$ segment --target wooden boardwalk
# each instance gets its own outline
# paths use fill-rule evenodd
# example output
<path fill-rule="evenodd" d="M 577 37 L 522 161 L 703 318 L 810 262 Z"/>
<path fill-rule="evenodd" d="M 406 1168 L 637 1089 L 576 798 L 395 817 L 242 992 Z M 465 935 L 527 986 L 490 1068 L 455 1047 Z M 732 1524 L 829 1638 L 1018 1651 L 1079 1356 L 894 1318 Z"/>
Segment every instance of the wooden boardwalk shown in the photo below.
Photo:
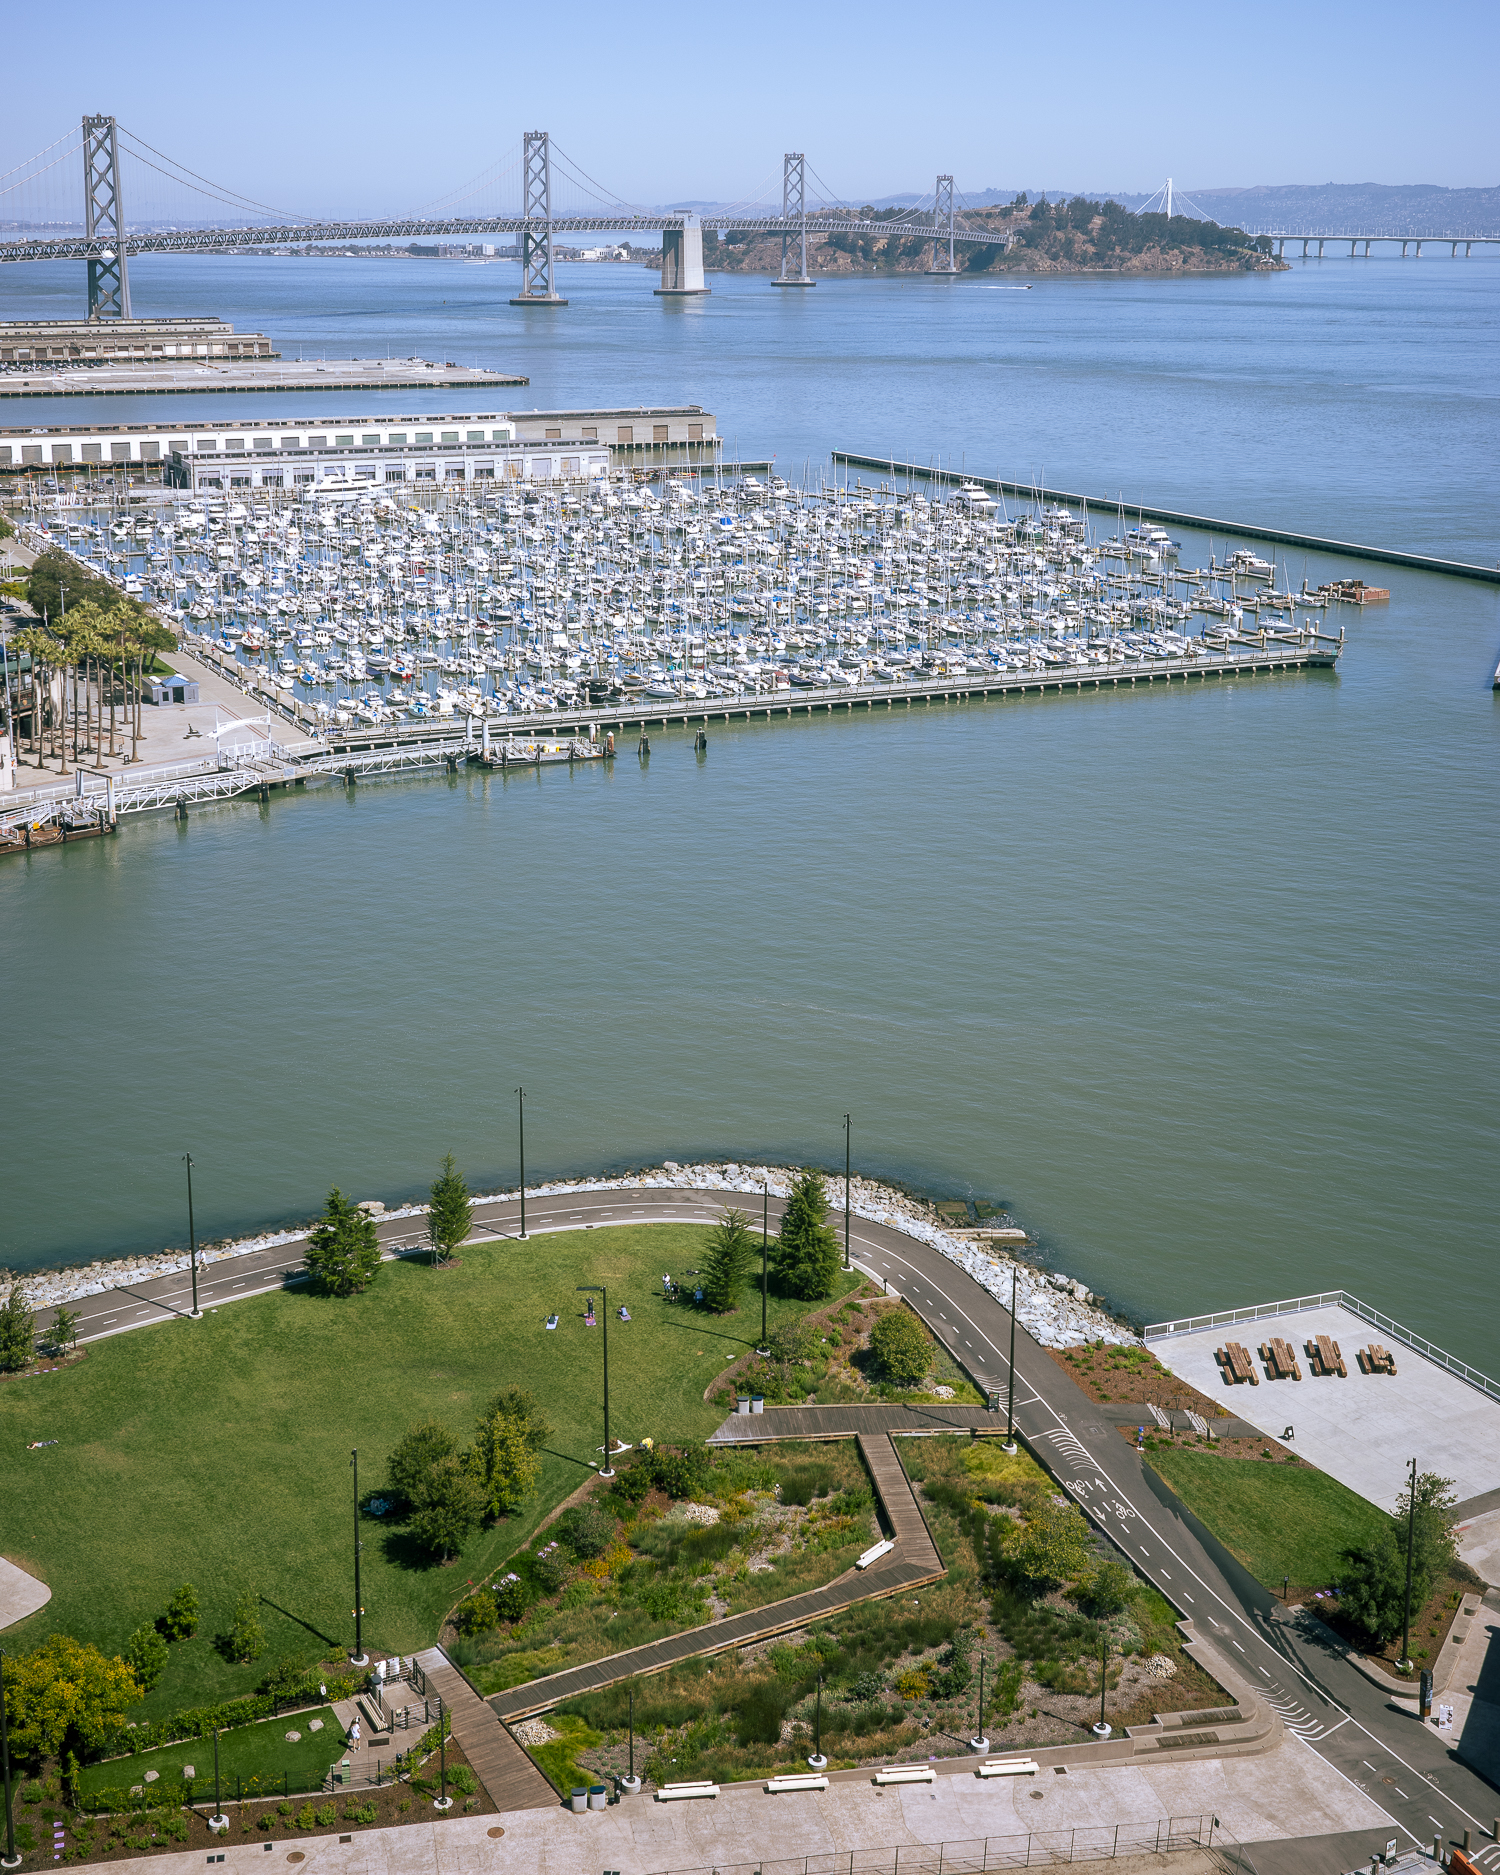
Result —
<path fill-rule="evenodd" d="M 863 1573 L 851 1569 L 823 1587 L 517 1686 L 493 1697 L 489 1703 L 503 1721 L 512 1722 L 631 1678 L 662 1672 L 686 1660 L 727 1651 L 799 1629 L 864 1600 L 888 1598 L 940 1579 L 946 1572 L 886 1428 L 848 1425 L 835 1430 L 808 1430 L 799 1435 L 804 1438 L 857 1437 L 896 1548 Z M 929 1408 L 856 1408 L 772 1409 L 779 1415 L 891 1413 L 906 1419 Z M 779 1437 L 799 1437 L 778 1419 Z M 753 1415 L 753 1425 L 764 1428 L 771 1414 Z M 752 1417 L 736 1417 L 730 1425 L 752 1424 Z M 961 1427 L 944 1425 L 931 1430 L 957 1430 Z"/>
<path fill-rule="evenodd" d="M 451 1733 L 494 1803 L 500 1811 L 558 1807 L 559 1794 L 502 1722 L 439 1648 L 433 1647 L 415 1656 L 425 1680 L 426 1695 L 442 1700 L 450 1716 Z"/>

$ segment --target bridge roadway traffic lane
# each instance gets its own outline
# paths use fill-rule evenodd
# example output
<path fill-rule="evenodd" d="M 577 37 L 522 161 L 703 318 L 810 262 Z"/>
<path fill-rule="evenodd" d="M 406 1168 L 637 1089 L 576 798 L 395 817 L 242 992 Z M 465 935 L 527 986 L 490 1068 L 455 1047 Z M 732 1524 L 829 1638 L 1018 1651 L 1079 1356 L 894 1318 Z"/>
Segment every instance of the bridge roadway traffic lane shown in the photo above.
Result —
<path fill-rule="evenodd" d="M 1379 1689 L 1280 1610 L 1271 1595 L 1221 1550 L 1213 1555 L 1158 1486 L 1138 1454 L 1018 1322 L 1016 1338 L 1016 1416 L 1019 1429 L 1067 1492 L 1178 1611 L 1240 1666 L 1295 1736 L 1382 1806 L 1414 1843 L 1473 1829 L 1477 1843 L 1490 1835 L 1496 1788 L 1454 1757 L 1432 1729 L 1390 1706 Z M 1010 1314 L 986 1289 L 941 1253 L 891 1227 L 856 1217 L 851 1224 L 851 1254 L 860 1266 L 909 1301 L 981 1388 L 1006 1392 Z M 674 1186 L 528 1196 L 525 1221 L 531 1234 L 657 1222 L 712 1222 L 727 1203 L 755 1216 L 755 1194 Z M 181 1272 L 79 1301 L 80 1339 L 94 1339 L 186 1313 L 191 1301 L 188 1275 Z M 306 1279 L 300 1238 L 274 1248 L 200 1267 L 200 1307 L 209 1308 Z M 519 1202 L 509 1199 L 475 1206 L 476 1237 L 514 1238 L 519 1231 Z M 390 1246 L 420 1242 L 422 1219 L 379 1219 L 381 1240 Z M 771 1228 L 779 1222 L 781 1201 L 770 1198 Z"/>

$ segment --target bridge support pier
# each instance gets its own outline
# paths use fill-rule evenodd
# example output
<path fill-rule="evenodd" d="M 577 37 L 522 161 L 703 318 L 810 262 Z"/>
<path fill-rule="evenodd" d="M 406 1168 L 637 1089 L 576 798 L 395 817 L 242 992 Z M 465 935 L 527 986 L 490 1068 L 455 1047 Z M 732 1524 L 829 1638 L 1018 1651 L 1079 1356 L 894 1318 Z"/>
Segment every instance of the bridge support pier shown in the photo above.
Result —
<path fill-rule="evenodd" d="M 87 260 L 88 317 L 91 322 L 106 318 L 131 319 L 131 307 L 125 246 L 116 125 L 114 117 L 86 116 L 82 120 L 85 187 L 85 233 L 88 241 L 102 240 L 111 243 Z"/>
<path fill-rule="evenodd" d="M 951 175 L 941 175 L 936 178 L 934 204 L 934 234 L 929 267 L 926 271 L 929 276 L 954 277 L 958 274 L 954 251 L 954 181 Z M 941 229 L 946 226 L 947 244 L 946 265 L 940 261 Z"/>
<path fill-rule="evenodd" d="M 655 291 L 657 296 L 678 297 L 708 295 L 711 291 L 704 282 L 701 224 L 695 216 L 685 216 L 681 229 L 663 229 L 661 284 Z"/>

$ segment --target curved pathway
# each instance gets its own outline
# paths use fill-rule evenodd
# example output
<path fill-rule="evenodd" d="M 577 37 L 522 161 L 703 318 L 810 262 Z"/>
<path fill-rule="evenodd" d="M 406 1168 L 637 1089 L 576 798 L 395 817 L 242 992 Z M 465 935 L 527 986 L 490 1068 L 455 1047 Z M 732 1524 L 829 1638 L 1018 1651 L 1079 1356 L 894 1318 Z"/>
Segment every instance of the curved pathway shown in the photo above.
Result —
<path fill-rule="evenodd" d="M 1455 1840 L 1469 1827 L 1478 1843 L 1490 1838 L 1497 1807 L 1495 1785 L 1460 1762 L 1432 1728 L 1418 1724 L 1327 1643 L 1326 1631 L 1289 1613 L 1194 1521 L 1101 1412 L 1018 1323 L 1016 1335 L 1016 1416 L 1019 1429 L 1065 1490 L 1182 1615 L 1238 1669 L 1301 1740 L 1386 1809 L 1399 1836 L 1430 1845 L 1436 1834 Z M 974 1278 L 936 1250 L 888 1225 L 855 1218 L 850 1238 L 858 1266 L 908 1301 L 983 1391 L 1007 1390 L 1010 1314 Z M 725 1204 L 745 1205 L 744 1192 L 663 1186 L 528 1197 L 529 1233 L 658 1222 L 714 1222 Z M 180 1274 L 78 1303 L 83 1340 L 187 1312 L 187 1278 Z M 204 1307 L 286 1285 L 305 1275 L 297 1241 L 214 1265 L 199 1277 Z M 520 1227 L 516 1200 L 476 1207 L 476 1236 L 513 1237 Z M 388 1220 L 379 1227 L 388 1243 L 415 1235 L 417 1220 Z M 783 1201 L 771 1199 L 772 1222 L 779 1222 Z"/>

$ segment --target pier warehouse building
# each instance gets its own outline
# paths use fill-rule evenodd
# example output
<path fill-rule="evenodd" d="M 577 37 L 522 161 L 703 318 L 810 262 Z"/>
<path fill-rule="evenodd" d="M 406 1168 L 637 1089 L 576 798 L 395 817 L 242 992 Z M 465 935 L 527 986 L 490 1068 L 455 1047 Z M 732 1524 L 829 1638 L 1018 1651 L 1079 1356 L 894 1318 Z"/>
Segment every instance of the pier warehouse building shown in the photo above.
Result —
<path fill-rule="evenodd" d="M 713 417 L 697 406 L 586 411 L 274 419 L 0 429 L 0 472 L 111 473 L 200 493 L 264 488 L 292 491 L 328 480 L 423 486 L 476 481 L 586 480 L 605 474 L 611 465 L 716 464 L 718 447 Z"/>

